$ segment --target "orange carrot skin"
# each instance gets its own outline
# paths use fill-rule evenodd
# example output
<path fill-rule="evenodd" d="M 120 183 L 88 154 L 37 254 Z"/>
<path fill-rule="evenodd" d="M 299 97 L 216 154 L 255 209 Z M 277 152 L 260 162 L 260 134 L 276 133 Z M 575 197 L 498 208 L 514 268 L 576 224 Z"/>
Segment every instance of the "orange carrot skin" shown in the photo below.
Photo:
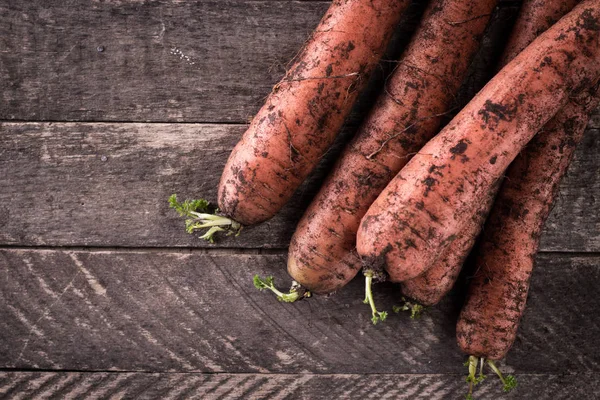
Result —
<path fill-rule="evenodd" d="M 382 95 L 352 142 L 341 156 L 324 185 L 302 218 L 292 239 L 289 251 L 288 271 L 294 279 L 315 293 L 329 293 L 342 287 L 360 271 L 361 263 L 355 252 L 356 234 L 360 221 L 370 205 L 395 175 L 408 161 L 438 130 L 441 114 L 447 111 L 466 73 L 497 0 L 434 0 L 429 6 L 422 23 L 394 72 L 386 84 L 386 93 Z"/>
<path fill-rule="evenodd" d="M 514 58 L 541 34 L 562 18 L 566 14 L 572 10 L 582 0 L 524 0 L 517 20 L 513 29 L 513 33 L 509 39 L 504 51 L 501 63 L 505 64 Z"/>
<path fill-rule="evenodd" d="M 351 108 L 361 87 L 366 83 L 371 72 L 377 64 L 403 12 L 409 4 L 410 0 L 335 0 L 283 79 L 275 87 L 241 139 L 231 153 L 220 181 L 218 192 L 218 204 L 222 213 L 244 225 L 257 224 L 270 218 L 290 199 L 294 192 L 312 170 L 335 138 Z"/>
<path fill-rule="evenodd" d="M 493 204 L 497 192 L 501 181 L 497 181 L 497 185 L 491 189 L 486 201 L 482 203 L 482 207 L 472 216 L 472 220 L 462 233 L 454 240 L 436 261 L 432 267 L 417 277 L 400 283 L 403 296 L 404 296 L 425 306 L 433 306 L 439 303 L 443 298 L 452 288 L 457 280 L 463 265 L 471 250 L 488 216 L 489 211 Z"/>
<path fill-rule="evenodd" d="M 565 173 L 576 146 L 580 141 L 589 118 L 589 113 L 598 103 L 597 99 L 584 94 L 570 101 L 544 128 L 515 160 L 507 172 L 507 178 L 492 213 L 483 238 L 477 250 L 478 255 L 475 276 L 470 286 L 469 297 L 461 313 L 457 327 L 457 338 L 459 345 L 466 353 L 499 359 L 505 356 L 514 342 L 521 317 L 525 307 L 527 290 L 539 243 L 539 236 L 557 192 L 558 184 Z M 514 57 L 532 40 L 533 36 L 546 29 L 579 1 L 566 1 L 528 0 L 523 4 L 521 14 L 503 57 L 504 62 Z M 514 247 L 506 247 L 517 238 L 507 236 L 516 230 L 526 240 Z M 527 210 L 525 219 L 515 222 L 515 215 L 509 209 L 514 203 L 519 206 L 516 216 Z M 493 293 L 489 291 L 492 283 L 494 287 Z M 515 293 L 512 288 L 521 288 Z"/>
<path fill-rule="evenodd" d="M 530 278 L 543 226 L 551 210 L 553 201 L 558 193 L 559 182 L 566 172 L 576 146 L 581 140 L 589 119 L 589 114 L 598 106 L 598 98 L 585 92 L 574 101 L 570 102 L 530 143 L 511 165 L 485 229 L 483 239 L 477 250 L 476 273 L 470 285 L 468 298 L 461 312 L 457 325 L 457 342 L 466 354 L 493 359 L 503 359 L 515 340 L 518 326 L 525 307 Z"/>
<path fill-rule="evenodd" d="M 459 275 L 460 271 L 480 232 L 492 206 L 499 187 L 494 189 L 488 195 L 489 201 L 482 203 L 482 207 L 475 213 L 472 223 L 468 224 L 458 236 L 456 240 L 452 242 L 432 267 L 416 278 L 403 282 L 401 286 L 403 295 L 412 299 L 424 305 L 431 306 L 437 304 L 450 291 Z M 577 4 L 580 0 L 525 0 L 521 8 L 520 13 L 499 65 L 504 66 L 513 59 L 522 51 L 540 34 L 548 29 Z"/>
<path fill-rule="evenodd" d="M 600 75 L 600 3 L 588 0 L 584 2 L 536 40 L 497 75 L 451 122 L 414 157 L 386 188 L 365 214 L 357 234 L 357 252 L 374 266 L 383 265 L 393 282 L 400 282 L 416 277 L 432 266 L 436 259 L 468 224 L 470 216 L 480 208 L 490 190 L 519 152 L 534 135 L 567 101 L 570 93 L 581 91 Z"/>

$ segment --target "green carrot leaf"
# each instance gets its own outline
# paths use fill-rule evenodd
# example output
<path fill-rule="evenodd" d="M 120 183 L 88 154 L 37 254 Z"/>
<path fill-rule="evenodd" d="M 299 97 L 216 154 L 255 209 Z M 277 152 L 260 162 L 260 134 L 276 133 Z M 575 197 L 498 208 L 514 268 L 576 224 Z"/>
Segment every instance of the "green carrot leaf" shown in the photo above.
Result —
<path fill-rule="evenodd" d="M 509 376 L 506 376 L 503 389 L 505 392 L 509 392 L 517 386 L 517 381 L 515 377 L 511 375 L 507 375 Z"/>

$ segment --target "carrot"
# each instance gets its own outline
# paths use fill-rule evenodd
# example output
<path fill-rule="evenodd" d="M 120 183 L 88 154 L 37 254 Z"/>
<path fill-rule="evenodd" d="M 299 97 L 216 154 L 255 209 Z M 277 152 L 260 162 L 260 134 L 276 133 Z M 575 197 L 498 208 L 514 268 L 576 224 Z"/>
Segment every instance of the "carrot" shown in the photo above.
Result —
<path fill-rule="evenodd" d="M 334 0 L 329 9 L 283 79 L 276 85 L 238 144 L 234 148 L 226 164 L 218 189 L 218 203 L 220 211 L 223 215 L 243 225 L 257 224 L 271 218 L 291 197 L 296 189 L 313 169 L 340 129 L 354 102 L 361 87 L 366 83 L 371 72 L 377 64 L 404 10 L 409 4 L 410 0 Z"/>
<path fill-rule="evenodd" d="M 569 95 L 582 90 L 600 75 L 600 2 L 589 0 L 584 2 L 537 39 L 487 84 L 477 95 L 435 138 L 428 142 L 383 191 L 364 216 L 357 234 L 357 251 L 371 265 L 385 267 L 392 281 L 399 282 L 416 277 L 432 266 L 436 259 L 468 224 L 469 220 L 518 153 L 535 134 L 568 100 Z"/>
<path fill-rule="evenodd" d="M 401 288 L 404 295 L 424 305 L 431 306 L 437 304 L 452 288 L 459 274 L 463 264 L 475 242 L 488 215 L 499 185 L 486 195 L 489 201 L 484 202 L 474 215 L 473 220 L 448 247 L 431 268 L 416 278 L 401 283 Z M 541 33 L 545 31 L 573 8 L 580 0 L 573 0 L 551 1 L 545 0 L 526 0 L 522 6 L 520 13 L 500 61 L 500 66 L 504 66 L 513 59 L 522 51 Z"/>
<path fill-rule="evenodd" d="M 542 230 L 558 191 L 558 186 L 567 169 L 576 147 L 582 138 L 589 119 L 589 115 L 598 105 L 597 85 L 573 97 L 527 146 L 511 165 L 487 224 L 483 238 L 477 249 L 476 272 L 469 289 L 469 294 L 457 324 L 457 341 L 462 350 L 470 356 L 471 363 L 487 359 L 491 367 L 494 360 L 504 358 L 514 342 L 521 317 L 524 311 L 531 276 Z M 556 1 L 546 4 L 546 15 L 542 12 L 535 13 L 531 24 L 543 27 L 545 17 L 563 5 Z M 536 9 L 532 6 L 540 1 L 531 1 L 523 5 L 527 8 Z M 470 374 L 468 380 L 473 384 L 477 380 Z"/>
<path fill-rule="evenodd" d="M 542 33 L 548 29 L 574 8 L 581 0 L 524 0 L 517 20 L 513 29 L 513 33 L 509 39 L 506 46 L 501 60 L 501 64 L 505 64 L 517 56 L 522 51 Z"/>
<path fill-rule="evenodd" d="M 598 105 L 598 97 L 585 91 L 566 105 L 564 109 L 535 137 L 511 165 L 507 172 L 506 177 L 485 227 L 483 238 L 477 249 L 476 272 L 470 284 L 468 298 L 461 312 L 457 325 L 457 341 L 462 350 L 471 356 L 493 360 L 503 359 L 515 340 L 518 327 L 525 305 L 532 271 L 542 229 L 551 210 L 553 201 L 558 192 L 558 186 L 567 169 L 577 144 L 581 141 L 591 113 Z"/>
<path fill-rule="evenodd" d="M 477 49 L 491 12 L 496 4 L 497 0 L 435 0 L 430 4 L 421 24 L 397 67 L 386 83 L 385 90 L 353 140 L 344 151 L 327 180 L 299 223 L 291 242 L 288 261 L 288 272 L 299 283 L 317 293 L 329 293 L 339 289 L 354 277 L 361 268 L 361 263 L 355 252 L 356 234 L 361 219 L 370 205 L 395 175 L 408 161 L 438 130 L 442 115 L 448 111 Z"/>

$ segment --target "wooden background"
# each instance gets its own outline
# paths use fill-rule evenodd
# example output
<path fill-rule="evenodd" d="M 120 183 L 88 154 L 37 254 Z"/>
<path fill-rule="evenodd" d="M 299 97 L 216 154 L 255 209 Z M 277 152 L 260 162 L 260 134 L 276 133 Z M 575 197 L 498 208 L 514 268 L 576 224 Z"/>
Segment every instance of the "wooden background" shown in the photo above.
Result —
<path fill-rule="evenodd" d="M 276 218 L 258 227 L 245 230 L 242 236 L 210 245 L 182 231 L 182 222 L 167 206 L 167 197 L 175 192 L 186 198 L 202 195 L 214 200 L 219 176 L 229 153 L 251 118 L 328 6 L 329 1 L 177 0 L 2 0 L 0 12 L 0 398 L 200 398 L 336 399 L 341 398 L 460 399 L 464 394 L 465 357 L 455 343 L 455 322 L 464 296 L 466 273 L 449 297 L 415 322 L 404 315 L 393 315 L 383 324 L 371 325 L 359 278 L 334 296 L 285 305 L 252 287 L 252 274 L 273 275 L 282 286 L 290 282 L 285 271 L 287 244 L 299 219 L 336 154 L 334 147 L 312 178 Z M 600 327 L 598 290 L 600 274 L 600 117 L 597 113 L 577 153 L 545 231 L 528 304 L 517 341 L 501 368 L 518 376 L 519 388 L 511 395 L 503 395 L 498 381 L 491 379 L 479 388 L 478 399 L 567 399 L 600 397 Z M 461 96 L 464 102 L 488 77 L 518 7 L 518 1 L 502 1 Z M 336 148 L 347 140 L 365 114 L 392 63 L 384 61 L 352 115 Z M 399 54 L 423 7 L 416 4 L 400 28 L 387 58 L 391 60 Z M 396 286 L 383 284 L 376 287 L 377 301 L 388 310 L 401 299 Z"/>

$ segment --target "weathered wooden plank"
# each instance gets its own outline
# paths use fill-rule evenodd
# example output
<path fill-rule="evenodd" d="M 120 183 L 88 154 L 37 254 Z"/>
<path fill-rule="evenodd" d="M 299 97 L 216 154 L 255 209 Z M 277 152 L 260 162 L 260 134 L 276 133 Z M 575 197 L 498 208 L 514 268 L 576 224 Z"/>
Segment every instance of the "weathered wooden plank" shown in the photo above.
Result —
<path fill-rule="evenodd" d="M 0 81 L 4 82 L 0 119 L 68 121 L 138 121 L 245 122 L 257 111 L 275 83 L 284 75 L 286 65 L 299 50 L 329 6 L 330 1 L 243 1 L 207 0 L 190 2 L 174 0 L 146 1 L 117 1 L 103 2 L 43 0 L 27 1 L 10 0 L 0 3 Z M 397 55 L 407 40 L 416 21 L 406 22 L 398 31 L 399 36 L 389 54 Z M 382 79 L 385 68 L 377 71 Z"/>
<path fill-rule="evenodd" d="M 210 255 L 186 251 L 76 251 L 3 249 L 0 255 L 0 368 L 71 370 L 175 371 L 246 373 L 438 373 L 462 374 L 464 358 L 455 342 L 455 322 L 459 311 L 462 291 L 455 292 L 438 307 L 430 309 L 420 320 L 411 320 L 405 315 L 392 314 L 385 323 L 373 327 L 368 307 L 362 304 L 363 284 L 359 278 L 334 296 L 291 304 L 278 303 L 272 295 L 257 291 L 251 283 L 253 274 L 272 274 L 282 286 L 289 282 L 285 272 L 285 255 Z M 515 347 L 510 353 L 503 368 L 521 373 L 599 372 L 600 368 L 600 326 L 596 317 L 600 298 L 591 295 L 600 276 L 600 257 L 571 257 L 555 254 L 541 255 L 532 285 L 531 297 Z M 389 310 L 401 300 L 396 286 L 383 284 L 376 287 L 376 298 L 381 308 Z"/>
<path fill-rule="evenodd" d="M 299 49 L 328 7 L 330 1 L 208 0 L 189 2 L 174 0 L 161 0 L 149 2 L 119 0 L 106 2 L 43 0 L 27 1 L 9 0 L 0 3 L 0 81 L 4 82 L 0 119 L 71 121 L 127 121 L 244 122 L 258 110 L 264 98 L 283 74 L 285 66 Z M 409 17 L 397 32 L 399 37 L 389 55 L 393 60 L 399 54 L 417 19 Z M 358 109 L 358 118 L 371 105 L 375 90 L 365 95 Z M 421 7 L 417 3 L 413 15 L 418 17 Z M 389 70 L 384 64 L 379 79 Z M 514 2 L 502 1 L 509 6 Z"/>
<path fill-rule="evenodd" d="M 86 1 L 23 1 L 11 0 L 0 3 L 0 80 L 9 83 L 3 89 L 0 119 L 66 120 L 233 121 L 244 121 L 255 112 L 262 99 L 282 74 L 284 66 L 298 50 L 327 8 L 328 1 L 299 2 L 289 1 L 199 1 L 191 2 L 168 0 L 147 2 L 133 1 L 90 2 Z"/>
<path fill-rule="evenodd" d="M 308 400 L 331 399 L 458 399 L 464 396 L 466 385 L 462 376 L 454 375 L 319 375 L 309 374 L 293 375 L 249 374 L 149 373 L 119 373 L 37 372 L 0 372 L 0 395 L 7 399 L 30 398 L 91 399 L 123 398 L 132 399 L 200 399 L 205 400 L 228 399 L 254 399 L 285 400 L 304 399 Z M 600 385 L 592 374 L 577 375 L 517 375 L 519 386 L 510 394 L 503 394 L 497 380 L 490 379 L 477 387 L 476 398 L 480 400 L 491 399 L 524 399 L 557 400 L 579 398 L 585 399 L 600 395 Z"/>
<path fill-rule="evenodd" d="M 215 201 L 218 181 L 228 154 L 246 127 L 240 125 L 48 123 L 0 123 L 0 245 L 80 246 L 124 246 L 153 247 L 188 246 L 201 247 L 210 245 L 184 232 L 182 220 L 167 205 L 167 197 L 174 192 L 187 197 L 202 195 Z M 591 130 L 581 145 L 561 190 L 560 199 L 548 223 L 542 246 L 544 250 L 569 251 L 600 251 L 600 202 L 595 201 L 600 192 L 600 175 L 596 173 L 600 167 L 600 137 L 597 130 Z M 333 162 L 337 151 L 332 150 L 313 179 L 301 188 L 292 202 L 275 218 L 260 226 L 244 230 L 240 237 L 224 239 L 214 246 L 241 247 L 286 248 L 298 220 Z"/>

